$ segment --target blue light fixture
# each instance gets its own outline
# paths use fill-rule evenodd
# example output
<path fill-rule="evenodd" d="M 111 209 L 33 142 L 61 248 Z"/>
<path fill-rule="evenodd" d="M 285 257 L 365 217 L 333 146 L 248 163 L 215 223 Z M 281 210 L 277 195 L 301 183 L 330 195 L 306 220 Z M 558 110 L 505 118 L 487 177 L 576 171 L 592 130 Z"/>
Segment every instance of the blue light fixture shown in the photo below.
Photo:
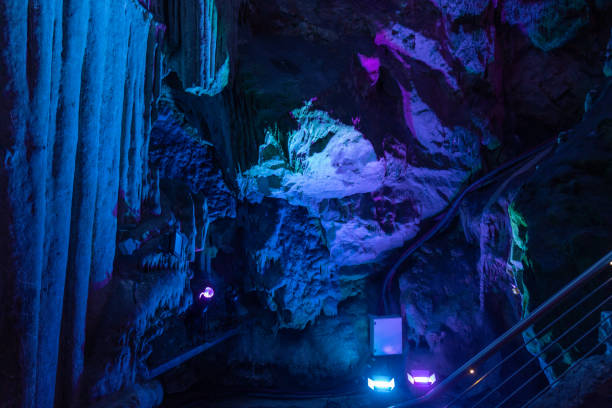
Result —
<path fill-rule="evenodd" d="M 368 378 L 368 387 L 374 391 L 383 392 L 388 392 L 392 391 L 395 387 L 395 382 L 394 378 L 384 377 L 375 377 L 373 378 Z"/>

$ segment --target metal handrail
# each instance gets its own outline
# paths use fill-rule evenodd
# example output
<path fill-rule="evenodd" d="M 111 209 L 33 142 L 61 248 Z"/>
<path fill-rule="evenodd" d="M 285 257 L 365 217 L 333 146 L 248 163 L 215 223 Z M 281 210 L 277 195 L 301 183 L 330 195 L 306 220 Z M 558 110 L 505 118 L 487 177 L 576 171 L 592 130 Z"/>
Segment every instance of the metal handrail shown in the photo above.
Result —
<path fill-rule="evenodd" d="M 557 383 L 561 380 L 566 373 L 570 371 L 567 369 L 552 382 L 546 386 L 546 387 L 524 404 L 521 408 L 525 408 L 532 404 L 535 401 L 549 389 L 553 387 Z M 579 364 L 599 347 L 605 343 L 612 338 L 612 334 L 611 334 L 600 340 L 597 344 L 575 362 L 574 365 Z"/>
<path fill-rule="evenodd" d="M 525 381 L 510 394 L 504 400 L 497 404 L 495 408 L 499 408 L 506 402 L 509 400 L 528 384 L 531 381 L 537 377 L 541 373 L 537 372 L 539 373 L 534 374 L 529 378 Z M 600 327 L 604 321 L 600 321 L 583 334 L 576 340 L 567 347 L 570 349 L 574 347 L 590 334 Z M 552 367 L 554 363 L 564 356 L 564 353 L 559 353 L 558 355 L 544 366 L 543 365 L 542 370 Z M 485 398 L 480 399 L 474 407 L 480 404 Z"/>
<path fill-rule="evenodd" d="M 447 404 L 445 408 L 457 401 L 479 384 L 504 363 L 508 361 L 530 343 L 535 341 L 538 337 L 544 333 L 556 323 L 574 310 L 580 305 L 590 298 L 601 289 L 609 284 L 612 278 L 605 281 L 592 291 L 570 307 L 541 329 L 529 340 L 522 344 L 513 351 L 507 355 L 493 367 L 483 374 L 481 375 L 479 379 L 454 398 L 451 402 Z M 547 350 L 552 344 L 551 342 L 543 351 Z M 564 335 L 557 337 L 556 341 L 557 341 Z M 523 366 L 516 371 L 522 370 L 525 366 Z M 533 358 L 528 361 L 531 362 Z"/>
<path fill-rule="evenodd" d="M 551 311 L 563 301 L 598 275 L 602 270 L 606 266 L 612 262 L 612 251 L 610 251 L 584 272 L 565 286 L 549 299 L 538 307 L 528 316 L 520 321 L 491 343 L 427 393 L 417 398 L 397 404 L 392 405 L 387 408 L 400 408 L 417 406 L 423 403 L 430 402 L 433 398 L 438 396 L 457 381 L 465 376 L 470 368 L 479 365 L 486 360 L 519 335 Z"/>

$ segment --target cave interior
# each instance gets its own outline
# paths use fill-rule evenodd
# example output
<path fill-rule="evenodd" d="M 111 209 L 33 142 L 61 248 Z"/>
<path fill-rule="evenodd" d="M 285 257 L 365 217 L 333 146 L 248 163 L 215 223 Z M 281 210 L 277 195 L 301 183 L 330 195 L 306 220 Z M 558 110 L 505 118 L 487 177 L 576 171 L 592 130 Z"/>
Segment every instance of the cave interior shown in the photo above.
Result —
<path fill-rule="evenodd" d="M 612 0 L 0 0 L 0 368 L 0 408 L 262 408 L 513 407 L 604 408 L 612 406 Z"/>

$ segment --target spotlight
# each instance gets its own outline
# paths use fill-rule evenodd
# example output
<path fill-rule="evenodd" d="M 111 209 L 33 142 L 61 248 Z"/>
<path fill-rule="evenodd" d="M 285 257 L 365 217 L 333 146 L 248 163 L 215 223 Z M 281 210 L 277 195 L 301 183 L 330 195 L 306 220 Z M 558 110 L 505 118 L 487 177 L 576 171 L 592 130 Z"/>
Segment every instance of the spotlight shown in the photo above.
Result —
<path fill-rule="evenodd" d="M 198 298 L 202 301 L 209 300 L 213 297 L 215 293 L 213 288 L 209 286 L 208 286 L 200 293 Z"/>
<path fill-rule="evenodd" d="M 469 374 L 473 374 L 471 375 L 475 374 L 475 369 L 471 368 L 469 370 Z"/>
<path fill-rule="evenodd" d="M 413 370 L 407 373 L 408 381 L 413 385 L 421 386 L 432 385 L 436 381 L 436 377 L 435 373 L 430 373 L 429 371 L 421 370 Z"/>
<path fill-rule="evenodd" d="M 383 392 L 387 392 L 392 391 L 395 387 L 395 383 L 394 378 L 384 377 L 375 377 L 373 379 L 368 377 L 368 387 L 374 391 Z"/>

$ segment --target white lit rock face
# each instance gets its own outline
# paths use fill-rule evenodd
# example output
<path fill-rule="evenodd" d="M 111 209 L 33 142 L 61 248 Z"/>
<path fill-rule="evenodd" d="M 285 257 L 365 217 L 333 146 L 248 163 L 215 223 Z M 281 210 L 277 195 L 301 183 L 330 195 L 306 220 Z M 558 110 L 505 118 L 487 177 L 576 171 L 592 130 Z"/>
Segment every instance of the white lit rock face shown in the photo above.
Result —
<path fill-rule="evenodd" d="M 408 113 L 410 120 L 424 126 L 430 118 L 431 133 L 439 135 L 445 132 L 451 134 L 449 145 L 471 144 L 466 150 L 475 152 L 473 157 L 459 156 L 459 147 L 444 146 L 435 150 L 450 157 L 468 161 L 472 168 L 463 168 L 439 170 L 412 166 L 405 162 L 405 157 L 395 157 L 390 153 L 378 159 L 371 143 L 354 127 L 333 119 L 327 113 L 315 110 L 309 104 L 293 113 L 299 127 L 288 136 L 289 158 L 284 158 L 281 152 L 267 160 L 263 156 L 259 164 L 246 171 L 240 179 L 240 187 L 249 201 L 256 202 L 266 196 L 285 199 L 292 205 L 305 207 L 311 215 L 321 218 L 332 262 L 338 265 L 357 265 L 375 261 L 386 251 L 396 248 L 415 235 L 420 219 L 431 216 L 444 208 L 448 197 L 454 196 L 471 171 L 479 167 L 477 137 L 459 129 L 454 133 L 435 122 L 435 116 L 423 104 L 417 114 Z M 278 143 L 274 138 L 279 136 L 269 132 L 267 145 L 261 147 L 260 152 L 265 152 Z M 406 152 L 394 151 L 399 155 Z"/>
<path fill-rule="evenodd" d="M 268 132 L 268 143 L 260 148 L 260 163 L 246 171 L 239 179 L 239 188 L 251 203 L 260 203 L 267 197 L 286 200 L 290 209 L 280 209 L 276 216 L 277 228 L 264 247 L 254 254 L 258 273 L 263 275 L 272 299 L 277 288 L 284 288 L 286 292 L 280 304 L 273 303 L 282 315 L 286 311 L 292 318 L 283 320 L 283 325 L 289 327 L 302 327 L 321 313 L 327 303 L 326 297 L 331 295 L 336 303 L 355 293 L 343 289 L 342 280 L 355 280 L 350 268 L 374 263 L 383 259 L 387 252 L 399 247 L 418 232 L 420 221 L 445 209 L 448 197 L 454 196 L 470 174 L 479 164 L 477 157 L 459 156 L 458 151 L 478 151 L 478 138 L 458 128 L 456 134 L 434 122 L 432 132 L 449 132 L 453 139 L 435 151 L 447 155 L 449 161 L 468 161 L 473 168 L 437 169 L 412 166 L 405 162 L 405 157 L 394 157 L 390 152 L 378 159 L 371 143 L 354 127 L 333 119 L 327 113 L 313 109 L 309 102 L 303 108 L 293 111 L 298 128 L 288 135 L 288 158 L 283 153 L 276 138 L 283 136 Z M 313 274 L 318 269 L 336 276 L 338 293 L 324 287 L 330 280 L 324 276 L 311 282 L 308 286 L 312 293 L 302 297 L 290 289 L 297 273 Z M 311 238 L 304 237 L 301 244 L 291 242 L 296 233 L 285 232 L 285 228 L 297 228 L 305 232 L 309 223 L 316 229 Z M 299 306 L 288 306 L 293 302 L 314 302 L 313 307 L 302 307 L 298 315 L 291 310 Z M 414 118 L 413 112 L 407 112 L 412 122 L 425 125 L 424 117 Z M 311 241 L 321 253 L 317 256 L 307 250 Z M 468 149 L 452 148 L 454 144 L 473 143 Z M 284 274 L 275 279 L 271 265 L 281 270 Z M 303 265 L 304 257 L 313 257 L 310 265 Z M 280 251 L 279 246 L 286 246 L 287 251 Z M 416 117 L 424 113 L 416 110 Z M 429 110 L 429 119 L 435 118 Z M 302 217 L 309 217 L 307 223 Z"/>

